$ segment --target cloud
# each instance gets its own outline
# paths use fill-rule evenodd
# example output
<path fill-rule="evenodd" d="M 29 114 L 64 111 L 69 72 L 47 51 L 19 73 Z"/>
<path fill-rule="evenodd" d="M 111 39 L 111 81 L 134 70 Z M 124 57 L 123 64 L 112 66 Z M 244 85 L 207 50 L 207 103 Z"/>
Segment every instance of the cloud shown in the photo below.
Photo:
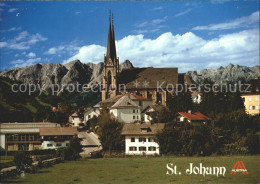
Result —
<path fill-rule="evenodd" d="M 93 44 L 92 45 L 84 46 L 79 49 L 77 54 L 64 61 L 63 63 L 66 63 L 76 59 L 82 60 L 80 61 L 84 62 L 90 62 L 97 63 L 102 61 L 101 59 L 102 57 L 103 59 L 106 48 L 105 47 Z"/>
<path fill-rule="evenodd" d="M 37 64 L 35 63 L 41 61 L 41 58 L 32 58 L 30 59 L 25 60 L 21 59 L 16 60 L 9 62 L 15 66 L 13 67 L 23 67 L 35 64 Z"/>
<path fill-rule="evenodd" d="M 36 57 L 36 54 L 32 52 L 30 52 L 27 56 L 27 57 L 32 58 Z"/>
<path fill-rule="evenodd" d="M 174 35 L 170 32 L 163 33 L 155 39 L 151 39 L 145 38 L 143 34 L 135 35 L 129 35 L 116 42 L 117 50 L 117 54 L 120 58 L 120 62 L 128 59 L 137 67 L 147 67 L 151 66 L 156 67 L 178 67 L 180 72 L 184 72 L 190 70 L 195 70 L 208 67 L 210 68 L 220 66 L 224 66 L 230 63 L 244 65 L 257 65 L 259 62 L 259 29 L 253 29 L 220 36 L 210 40 L 206 40 L 198 36 L 191 32 L 188 32 L 182 35 Z M 104 54 L 106 50 L 105 46 L 95 45 L 85 45 L 79 49 L 78 53 L 63 62 L 65 63 L 77 59 L 78 59 L 85 63 L 90 62 L 96 63 L 103 62 Z"/>
<path fill-rule="evenodd" d="M 156 7 L 152 10 L 161 10 L 165 9 L 161 6 L 157 7 Z"/>
<path fill-rule="evenodd" d="M 61 44 L 58 46 L 49 48 L 44 54 L 51 55 L 59 55 L 66 54 L 73 55 L 81 48 L 78 45 L 78 41 L 72 41 L 72 42 L 65 44 Z"/>
<path fill-rule="evenodd" d="M 175 17 L 178 17 L 186 14 L 190 12 L 192 9 L 190 9 L 192 8 L 188 9 L 175 15 Z"/>
<path fill-rule="evenodd" d="M 223 4 L 223 3 L 231 1 L 232 0 L 211 0 L 211 3 L 214 4 Z"/>
<path fill-rule="evenodd" d="M 34 34 L 30 34 L 26 31 L 22 31 L 15 37 L 6 41 L 1 42 L 0 46 L 1 48 L 5 48 L 19 50 L 26 50 L 30 48 L 33 45 L 39 42 L 47 40 L 48 39 L 42 36 L 42 35 L 38 33 Z"/>
<path fill-rule="evenodd" d="M 243 27 L 247 27 L 251 26 L 255 24 L 259 24 L 259 11 L 257 11 L 248 16 L 243 16 L 245 17 L 238 18 L 234 20 L 223 23 L 216 24 L 212 24 L 205 26 L 197 26 L 191 29 L 194 30 L 212 30 L 210 31 L 217 30 L 221 30 L 234 29 Z"/>
<path fill-rule="evenodd" d="M 9 31 L 18 31 L 22 29 L 21 27 L 13 27 L 9 29 L 7 30 Z"/>
<path fill-rule="evenodd" d="M 11 8 L 7 11 L 10 13 L 14 12 L 18 10 L 18 8 Z"/>
<path fill-rule="evenodd" d="M 82 12 L 75 12 L 75 15 L 77 15 L 81 13 Z"/>
<path fill-rule="evenodd" d="M 154 19 L 150 21 L 145 21 L 141 23 L 134 25 L 139 29 L 134 30 L 135 33 L 140 34 L 149 32 L 151 33 L 159 31 L 162 28 L 167 26 L 162 25 L 162 23 L 166 22 L 167 18 L 167 16 L 165 16 L 165 17 L 157 19 Z"/>

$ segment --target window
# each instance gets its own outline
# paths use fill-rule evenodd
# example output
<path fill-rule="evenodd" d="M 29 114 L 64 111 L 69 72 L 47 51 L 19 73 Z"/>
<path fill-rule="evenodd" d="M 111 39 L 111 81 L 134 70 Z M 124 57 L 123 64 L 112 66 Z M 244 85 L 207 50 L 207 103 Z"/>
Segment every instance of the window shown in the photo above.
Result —
<path fill-rule="evenodd" d="M 50 144 L 47 144 L 47 147 L 52 147 L 54 145 Z"/>
<path fill-rule="evenodd" d="M 129 150 L 132 151 L 137 151 L 137 147 L 129 147 Z"/>
<path fill-rule="evenodd" d="M 149 147 L 148 150 L 151 151 L 156 151 L 156 147 Z"/>
<path fill-rule="evenodd" d="M 252 98 L 250 96 L 249 99 L 250 103 L 252 100 Z"/>
<path fill-rule="evenodd" d="M 255 110 L 255 106 L 252 106 L 252 109 Z"/>
<path fill-rule="evenodd" d="M 258 97 L 255 97 L 255 101 L 258 101 Z"/>
<path fill-rule="evenodd" d="M 140 147 L 139 146 L 139 151 L 146 151 L 146 147 L 142 147 L 144 146 Z"/>
<path fill-rule="evenodd" d="M 135 116 L 133 116 L 133 119 L 135 119 Z"/>
<path fill-rule="evenodd" d="M 135 138 L 133 137 L 131 137 L 131 142 L 135 142 Z"/>
<path fill-rule="evenodd" d="M 139 119 L 138 115 L 137 118 L 138 119 Z"/>
<path fill-rule="evenodd" d="M 138 113 L 138 110 L 136 110 L 136 113 Z"/>
<path fill-rule="evenodd" d="M 133 113 L 135 113 L 135 110 L 133 110 Z"/>
<path fill-rule="evenodd" d="M 26 135 L 21 135 L 21 141 L 26 141 Z"/>
<path fill-rule="evenodd" d="M 139 138 L 139 142 L 146 142 L 146 138 Z"/>
<path fill-rule="evenodd" d="M 69 146 L 69 143 L 66 143 L 66 146 Z"/>
<path fill-rule="evenodd" d="M 61 143 L 57 143 L 56 146 L 59 147 L 63 145 Z"/>
<path fill-rule="evenodd" d="M 148 138 L 148 142 L 154 142 L 154 138 Z"/>
<path fill-rule="evenodd" d="M 243 102 L 245 102 L 245 98 L 244 97 L 242 98 Z"/>
<path fill-rule="evenodd" d="M 92 118 L 91 117 L 91 115 L 88 115 L 88 119 Z"/>
<path fill-rule="evenodd" d="M 29 135 L 29 139 L 30 141 L 34 141 L 34 135 Z"/>

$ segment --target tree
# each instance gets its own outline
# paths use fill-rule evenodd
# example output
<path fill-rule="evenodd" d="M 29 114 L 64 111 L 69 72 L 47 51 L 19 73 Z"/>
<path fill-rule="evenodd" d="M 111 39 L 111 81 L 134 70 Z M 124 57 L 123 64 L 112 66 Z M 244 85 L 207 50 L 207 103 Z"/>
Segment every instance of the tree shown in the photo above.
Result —
<path fill-rule="evenodd" d="M 183 92 L 176 95 L 174 95 L 168 94 L 167 101 L 167 106 L 170 110 L 173 116 L 174 116 L 178 113 L 176 112 L 187 112 L 189 110 L 193 110 L 193 104 L 190 92 Z"/>
<path fill-rule="evenodd" d="M 83 151 L 80 138 L 79 138 L 76 136 L 74 136 L 70 141 L 70 143 L 68 147 L 59 148 L 57 151 L 57 155 L 61 156 L 62 157 L 66 160 L 76 159 L 79 158 L 79 153 Z"/>
<path fill-rule="evenodd" d="M 18 169 L 22 169 L 23 170 L 27 168 L 32 165 L 33 162 L 32 159 L 28 153 L 24 152 L 17 152 L 14 157 L 14 160 L 13 160 Z"/>
<path fill-rule="evenodd" d="M 180 136 L 180 132 L 179 130 L 175 128 L 174 123 L 167 123 L 162 131 L 157 133 L 156 135 L 156 139 L 158 142 L 160 146 L 160 151 L 162 154 L 175 153 L 179 153 L 180 149 L 179 139 L 178 139 Z"/>
<path fill-rule="evenodd" d="M 173 115 L 169 109 L 170 108 L 164 107 L 166 106 L 161 106 L 153 112 L 151 112 L 152 121 L 155 123 L 165 123 L 169 122 L 173 120 Z"/>
<path fill-rule="evenodd" d="M 98 130 L 99 138 L 103 148 L 103 150 L 108 150 L 111 155 L 112 150 L 121 150 L 123 146 L 122 142 L 123 140 L 123 136 L 121 135 L 122 127 L 123 129 L 123 124 L 120 123 L 114 119 L 112 119 L 109 113 L 104 111 L 103 111 L 99 117 L 99 126 Z"/>
<path fill-rule="evenodd" d="M 79 138 L 76 136 L 75 136 L 70 140 L 70 144 L 69 146 L 72 150 L 74 154 L 74 157 L 78 157 L 79 153 L 83 151 L 80 138 Z"/>

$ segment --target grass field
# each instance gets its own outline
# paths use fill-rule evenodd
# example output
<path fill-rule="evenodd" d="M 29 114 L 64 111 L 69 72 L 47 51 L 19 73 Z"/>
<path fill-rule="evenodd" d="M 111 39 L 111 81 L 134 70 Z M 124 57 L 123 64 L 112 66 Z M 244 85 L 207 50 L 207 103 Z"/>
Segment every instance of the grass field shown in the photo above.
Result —
<path fill-rule="evenodd" d="M 123 183 L 127 183 L 131 184 L 136 183 L 160 184 L 173 183 L 259 183 L 260 181 L 259 173 L 260 165 L 260 155 L 256 156 L 239 156 L 205 157 L 159 157 L 147 158 L 143 157 L 133 158 L 111 158 L 91 159 L 66 162 L 47 168 L 42 169 L 35 174 L 28 174 L 23 178 L 13 178 L 2 182 L 5 183 L 40 183 L 49 184 L 53 183 L 57 184 L 62 183 L 68 184 L 77 183 L 114 183 L 118 184 Z M 226 171 L 225 176 L 215 176 L 189 175 L 185 174 L 185 170 L 188 169 L 191 162 L 195 165 L 201 163 L 205 166 L 215 167 L 220 166 L 226 166 Z M 230 175 L 230 172 L 234 165 L 238 160 L 242 160 L 244 162 L 245 166 L 248 171 L 248 175 L 243 175 L 242 173 L 238 173 L 235 175 Z M 166 175 L 166 163 L 172 163 L 177 165 L 178 171 L 182 171 L 182 175 Z"/>

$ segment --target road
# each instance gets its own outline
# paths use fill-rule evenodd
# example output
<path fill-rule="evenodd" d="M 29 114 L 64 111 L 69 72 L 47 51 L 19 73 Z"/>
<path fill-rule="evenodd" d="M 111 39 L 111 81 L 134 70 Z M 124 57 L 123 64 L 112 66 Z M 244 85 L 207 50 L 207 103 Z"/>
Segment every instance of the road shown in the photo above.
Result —
<path fill-rule="evenodd" d="M 82 156 L 90 156 L 90 153 L 94 151 L 97 151 L 102 149 L 102 147 L 97 135 L 92 132 L 89 133 L 85 132 L 78 132 L 78 137 L 81 138 L 82 138 L 81 144 L 83 145 L 83 150 L 85 150 L 81 153 L 79 154 Z"/>

